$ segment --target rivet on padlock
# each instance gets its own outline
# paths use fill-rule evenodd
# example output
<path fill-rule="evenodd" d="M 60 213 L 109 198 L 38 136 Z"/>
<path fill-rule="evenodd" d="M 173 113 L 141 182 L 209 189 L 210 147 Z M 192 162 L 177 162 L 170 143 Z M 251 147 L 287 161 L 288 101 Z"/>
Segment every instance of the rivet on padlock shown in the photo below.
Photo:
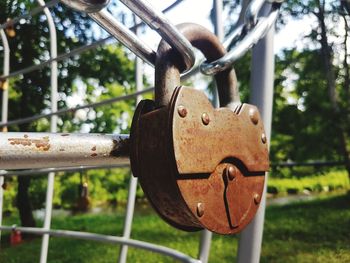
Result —
<path fill-rule="evenodd" d="M 220 234 L 231 234 L 239 232 L 251 221 L 257 210 L 263 190 L 265 173 L 268 169 L 268 154 L 263 126 L 258 110 L 255 106 L 240 103 L 234 70 L 229 69 L 216 75 L 215 78 L 219 93 L 221 109 L 214 109 L 204 93 L 195 89 L 180 86 L 180 73 L 184 68 L 181 56 L 164 41 L 161 41 L 157 52 L 155 86 L 155 101 L 145 100 L 140 102 L 135 112 L 131 130 L 131 162 L 133 174 L 139 178 L 142 187 L 151 204 L 164 220 L 175 227 L 188 231 L 196 231 L 204 228 Z M 225 50 L 215 35 L 203 27 L 193 24 L 183 24 L 178 27 L 192 45 L 202 51 L 208 61 L 216 60 L 225 54 Z"/>

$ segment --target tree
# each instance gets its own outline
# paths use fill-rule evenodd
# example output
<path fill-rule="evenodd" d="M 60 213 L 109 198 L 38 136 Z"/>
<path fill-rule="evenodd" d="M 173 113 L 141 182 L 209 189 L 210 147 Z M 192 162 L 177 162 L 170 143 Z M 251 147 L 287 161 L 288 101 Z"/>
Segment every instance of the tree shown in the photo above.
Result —
<path fill-rule="evenodd" d="M 305 55 L 313 55 L 314 60 L 313 64 L 314 72 L 320 71 L 320 86 L 316 86 L 314 89 L 322 90 L 323 97 L 312 106 L 321 108 L 327 111 L 322 116 L 323 121 L 329 125 L 318 124 L 319 132 L 326 136 L 327 132 L 327 128 L 333 130 L 333 137 L 326 137 L 325 145 L 334 140 L 338 156 L 342 158 L 350 177 L 349 133 L 350 129 L 349 114 L 350 105 L 349 88 L 349 81 L 348 48 L 349 16 L 347 4 L 343 1 L 308 0 L 310 1 L 293 1 L 288 3 L 285 7 L 285 12 L 297 19 L 307 15 L 314 17 L 315 21 L 310 34 L 306 36 L 310 43 L 309 47 L 305 47 L 304 51 Z M 301 82 L 310 79 L 304 74 L 305 79 L 299 79 L 296 84 L 301 86 Z M 311 96 L 314 93 L 310 91 L 308 94 L 304 95 L 305 99 L 312 100 Z M 309 106 L 310 111 L 315 109 Z M 320 69 L 316 65 L 321 65 Z M 333 151 L 330 148 L 328 152 Z"/>

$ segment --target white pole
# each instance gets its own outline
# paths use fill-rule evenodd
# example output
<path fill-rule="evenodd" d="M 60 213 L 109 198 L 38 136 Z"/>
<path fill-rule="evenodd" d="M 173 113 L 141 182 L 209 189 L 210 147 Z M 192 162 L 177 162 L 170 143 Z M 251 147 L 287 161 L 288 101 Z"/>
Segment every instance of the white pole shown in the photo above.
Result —
<path fill-rule="evenodd" d="M 272 27 L 265 37 L 253 48 L 252 60 L 251 95 L 250 102 L 258 107 L 264 123 L 265 131 L 268 141 L 270 141 L 271 131 L 272 115 L 274 80 L 274 51 L 273 47 L 274 37 L 274 27 Z M 266 175 L 265 186 L 260 206 L 254 219 L 243 231 L 240 236 L 238 251 L 238 263 L 258 263 L 260 259 L 263 231 L 266 202 L 266 196 L 267 174 Z M 266 5 L 262 10 L 262 15 L 268 15 L 271 5 Z"/>
<path fill-rule="evenodd" d="M 8 75 L 10 70 L 10 50 L 8 40 L 5 31 L 1 28 L 0 33 L 3 47 L 4 51 L 3 72 L 3 75 Z M 7 122 L 8 118 L 8 79 L 5 79 L 2 88 L 2 112 L 1 121 L 3 122 Z M 2 225 L 3 200 L 3 191 L 4 177 L 0 175 L 0 225 Z M 7 128 L 5 125 L 2 130 L 4 131 L 2 132 L 7 132 Z M 0 233 L 0 241 L 1 239 L 1 231 Z"/>
<path fill-rule="evenodd" d="M 52 205 L 54 190 L 54 183 L 55 173 L 49 173 L 48 178 L 48 183 L 46 195 L 45 212 L 44 222 L 43 229 L 49 230 L 51 225 L 52 209 Z M 57 37 L 55 25 L 53 18 L 49 10 L 46 6 L 43 10 L 48 22 L 50 37 L 50 58 L 57 58 Z M 51 65 L 51 111 L 53 112 L 57 111 L 57 107 L 58 93 L 57 88 L 58 84 L 58 76 L 57 61 L 52 61 L 50 67 Z M 40 259 L 40 263 L 46 263 L 47 259 L 49 240 L 49 235 L 45 234 L 43 237 L 42 242 Z M 50 123 L 50 130 L 53 134 L 57 132 L 57 115 L 52 115 Z M 37 0 L 40 6 L 45 6 L 45 0 Z"/>
<path fill-rule="evenodd" d="M 125 238 L 130 238 L 133 218 L 134 214 L 134 209 L 136 198 L 137 185 L 138 181 L 137 178 L 131 175 L 129 185 L 129 192 L 128 196 L 126 212 L 124 225 L 123 236 Z M 136 56 L 135 63 L 135 73 L 136 91 L 141 91 L 143 88 L 143 60 Z M 126 245 L 122 245 L 120 251 L 118 263 L 125 263 L 127 258 L 128 246 Z M 138 17 L 134 15 L 135 26 L 142 21 Z M 140 27 L 136 27 L 135 34 L 138 36 L 140 32 Z M 136 101 L 137 105 L 140 101 L 142 96 L 137 96 Z"/>

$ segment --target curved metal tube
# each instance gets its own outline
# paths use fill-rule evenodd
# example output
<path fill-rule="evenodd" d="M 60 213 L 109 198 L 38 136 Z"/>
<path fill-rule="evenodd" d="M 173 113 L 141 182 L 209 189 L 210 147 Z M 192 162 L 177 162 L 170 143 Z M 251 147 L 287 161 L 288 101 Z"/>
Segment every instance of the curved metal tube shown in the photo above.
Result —
<path fill-rule="evenodd" d="M 145 43 L 141 40 L 131 31 L 121 23 L 112 16 L 108 11 L 103 9 L 106 5 L 107 6 L 110 0 L 60 0 L 61 2 L 74 9 L 83 12 L 87 12 L 90 17 L 109 33 L 139 57 L 151 65 L 154 65 L 155 63 L 156 52 Z"/>
<path fill-rule="evenodd" d="M 208 75 L 218 74 L 216 73 L 223 71 L 232 66 L 235 61 L 240 58 L 266 34 L 275 22 L 278 16 L 279 9 L 275 8 L 268 17 L 260 18 L 256 25 L 237 45 L 233 47 L 231 51 L 221 58 L 217 60 L 210 63 L 203 63 L 200 67 L 202 73 Z"/>
<path fill-rule="evenodd" d="M 265 0 L 253 0 L 249 5 L 245 13 L 245 17 L 244 17 L 246 29 L 249 30 L 255 26 L 257 22 L 258 15 L 261 8 L 265 2 Z"/>
<path fill-rule="evenodd" d="M 3 75 L 8 75 L 10 70 L 10 50 L 8 40 L 5 31 L 2 29 L 0 29 L 0 34 L 3 46 L 4 52 L 3 73 Z M 7 79 L 3 79 L 4 83 L 3 82 L 2 99 L 2 111 L 1 122 L 6 123 L 8 119 L 8 81 Z M 7 131 L 7 127 L 3 125 L 3 131 Z"/>
<path fill-rule="evenodd" d="M 38 4 L 43 8 L 43 12 L 46 17 L 48 25 L 50 37 L 50 57 L 53 58 L 57 57 L 57 36 L 56 27 L 52 16 L 48 7 L 45 7 L 45 0 L 37 0 Z M 51 224 L 52 210 L 52 205 L 54 190 L 54 179 L 55 175 L 52 171 L 48 175 L 48 182 L 46 194 L 45 209 L 45 214 L 44 219 L 43 228 L 50 229 Z M 58 74 L 57 61 L 52 61 L 50 66 L 51 70 L 50 78 L 51 90 L 51 112 L 57 111 L 58 97 Z M 49 235 L 45 234 L 43 236 L 40 257 L 40 263 L 47 263 L 47 258 L 49 242 Z M 53 114 L 50 121 L 50 132 L 54 133 L 57 132 L 57 124 L 58 116 Z"/>
<path fill-rule="evenodd" d="M 9 74 L 10 68 L 10 49 L 7 37 L 5 32 L 4 29 L 0 29 L 0 34 L 3 47 L 4 51 L 3 72 L 3 76 Z M 8 119 L 8 80 L 4 79 L 2 94 L 2 114 L 1 118 L 2 122 L 6 123 Z M 2 218 L 3 198 L 3 190 L 2 186 L 4 182 L 4 177 L 0 175 L 0 226 L 2 223 Z M 2 130 L 5 132 L 7 131 L 7 126 L 4 126 Z M 0 240 L 1 238 L 1 232 L 0 234 Z"/>
<path fill-rule="evenodd" d="M 120 23 L 107 11 L 102 9 L 108 5 L 110 0 L 59 0 L 63 3 L 76 10 L 88 13 L 90 17 L 96 21 L 99 25 L 116 38 L 138 56 L 153 66 L 155 62 L 155 52 L 142 41 L 132 32 Z M 141 0 L 137 0 L 131 1 L 121 0 L 126 6 L 143 20 L 147 24 L 153 29 L 157 31 L 163 38 L 183 56 L 185 67 L 185 71 L 191 69 L 195 62 L 195 57 L 192 46 L 186 38 L 177 30 L 175 26 L 168 21 L 162 12 L 156 11 L 148 2 Z"/>
<path fill-rule="evenodd" d="M 185 71 L 191 69 L 195 62 L 195 57 L 192 46 L 189 41 L 185 38 L 173 24 L 169 22 L 162 12 L 158 11 L 153 7 L 146 1 L 142 0 L 119 0 L 122 2 L 132 11 L 138 16 L 147 24 L 153 29 L 159 33 L 166 41 L 170 45 L 178 51 L 183 58 L 185 66 Z"/>
<path fill-rule="evenodd" d="M 95 13 L 89 13 L 88 15 L 110 34 L 112 35 L 129 49 L 139 57 L 151 65 L 155 65 L 156 52 L 145 43 L 131 31 L 111 15 L 107 10 L 104 9 L 100 11 Z"/>
<path fill-rule="evenodd" d="M 11 231 L 18 230 L 24 233 L 29 233 L 39 235 L 48 234 L 52 236 L 61 237 L 69 237 L 77 239 L 86 240 L 90 240 L 98 242 L 108 243 L 115 244 L 124 244 L 129 246 L 146 250 L 165 255 L 173 258 L 182 262 L 193 263 L 200 263 L 200 261 L 196 260 L 185 254 L 173 249 L 166 247 L 149 243 L 147 242 L 125 238 L 124 237 L 105 235 L 93 233 L 77 231 L 63 230 L 48 230 L 40 228 L 23 227 L 9 226 L 0 226 L 0 230 Z"/>

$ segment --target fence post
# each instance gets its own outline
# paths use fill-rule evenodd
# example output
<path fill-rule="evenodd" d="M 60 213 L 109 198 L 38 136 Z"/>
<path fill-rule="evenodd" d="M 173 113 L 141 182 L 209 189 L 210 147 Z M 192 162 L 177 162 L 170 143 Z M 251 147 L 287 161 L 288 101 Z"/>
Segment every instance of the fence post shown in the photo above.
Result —
<path fill-rule="evenodd" d="M 52 172 L 48 174 L 48 183 L 46 195 L 45 212 L 44 222 L 43 227 L 45 230 L 49 230 L 51 225 L 52 208 L 52 204 L 54 191 L 54 184 L 55 174 Z M 49 29 L 50 39 L 50 58 L 57 58 L 57 37 L 55 25 L 53 18 L 50 12 L 49 8 L 45 7 L 43 11 L 47 19 Z M 57 61 L 53 61 L 50 63 L 51 71 L 50 75 L 51 79 L 51 111 L 53 112 L 57 111 L 57 106 L 58 94 L 57 89 L 58 83 L 58 76 Z M 49 235 L 44 233 L 42 241 L 40 260 L 40 263 L 46 263 L 47 259 L 49 240 Z M 55 133 L 57 132 L 57 115 L 52 115 L 50 123 L 50 132 Z M 45 0 L 37 0 L 40 6 L 45 6 Z"/>
<path fill-rule="evenodd" d="M 8 75 L 10 70 L 10 49 L 7 37 L 5 31 L 1 28 L 0 31 L 1 39 L 4 51 L 3 70 L 3 75 Z M 8 79 L 5 79 L 1 81 L 4 81 L 2 88 L 2 113 L 1 120 L 3 123 L 7 122 L 8 118 Z M 3 203 L 3 192 L 4 176 L 0 176 L 0 225 L 2 225 Z M 7 126 L 4 126 L 2 130 L 3 132 L 7 132 Z M 1 239 L 1 231 L 0 233 L 0 241 Z"/>
<path fill-rule="evenodd" d="M 270 31 L 266 34 L 265 38 L 261 39 L 253 49 L 252 57 L 251 88 L 250 102 L 258 107 L 264 123 L 265 131 L 268 141 L 270 141 L 272 117 L 273 96 L 274 84 L 274 48 L 273 50 L 274 27 L 271 27 Z M 254 219 L 242 232 L 239 239 L 238 256 L 238 263 L 258 263 L 260 259 L 263 232 L 264 216 L 265 214 L 266 198 L 267 172 L 266 175 L 264 191 L 260 206 Z M 262 16 L 268 15 L 271 5 L 267 3 L 262 10 Z"/>
<path fill-rule="evenodd" d="M 127 203 L 125 219 L 124 223 L 123 236 L 125 238 L 130 238 L 132 223 L 134 214 L 134 210 L 136 198 L 137 185 L 138 181 L 137 178 L 131 175 L 129 185 L 129 190 Z M 143 88 L 143 60 L 136 56 L 135 61 L 135 73 L 136 91 L 141 91 Z M 127 258 L 128 246 L 123 244 L 120 249 L 119 259 L 118 262 L 121 263 L 125 263 Z M 142 21 L 134 14 L 134 22 L 136 26 L 138 24 Z M 135 27 L 135 34 L 138 36 L 140 32 L 140 26 Z M 141 99 L 140 95 L 136 97 L 136 106 Z"/>

